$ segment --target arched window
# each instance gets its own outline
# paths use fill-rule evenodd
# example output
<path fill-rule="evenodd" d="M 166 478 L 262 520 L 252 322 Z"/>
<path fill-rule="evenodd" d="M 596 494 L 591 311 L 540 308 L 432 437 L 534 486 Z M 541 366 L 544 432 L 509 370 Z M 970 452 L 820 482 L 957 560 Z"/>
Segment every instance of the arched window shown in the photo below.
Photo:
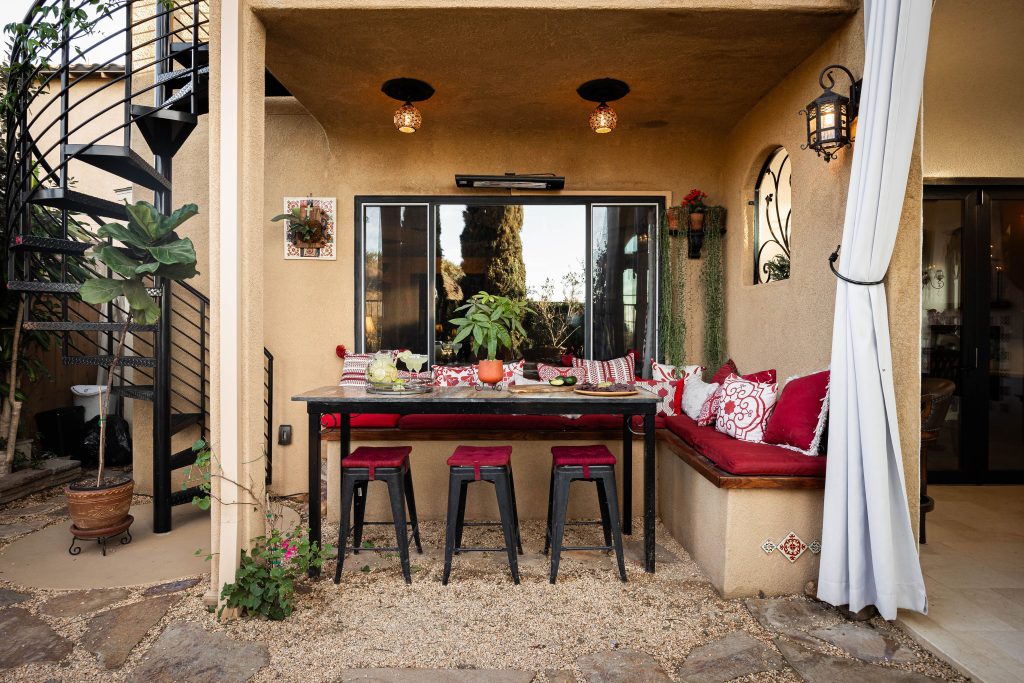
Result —
<path fill-rule="evenodd" d="M 757 179 L 753 203 L 755 207 L 754 236 L 754 285 L 788 278 L 790 274 L 791 194 L 791 166 L 788 151 L 780 146 L 769 155 Z"/>

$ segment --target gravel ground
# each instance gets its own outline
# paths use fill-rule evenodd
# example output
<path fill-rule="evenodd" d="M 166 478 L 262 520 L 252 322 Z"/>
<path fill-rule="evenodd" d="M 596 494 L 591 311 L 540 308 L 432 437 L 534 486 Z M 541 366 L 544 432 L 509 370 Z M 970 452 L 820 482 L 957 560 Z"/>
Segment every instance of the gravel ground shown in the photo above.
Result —
<path fill-rule="evenodd" d="M 245 619 L 221 623 L 202 605 L 205 581 L 181 593 L 182 598 L 134 650 L 120 671 L 100 670 L 92 654 L 79 645 L 61 664 L 33 665 L 0 672 L 0 681 L 123 681 L 168 623 L 191 621 L 239 640 L 260 641 L 268 646 L 272 662 L 253 681 L 334 681 L 345 669 L 377 667 L 518 669 L 539 672 L 548 669 L 573 670 L 580 679 L 575 659 L 587 653 L 626 647 L 653 655 L 675 681 L 675 671 L 690 650 L 739 629 L 770 645 L 774 635 L 754 620 L 741 600 L 721 600 L 694 562 L 659 524 L 658 543 L 677 559 L 660 558 L 657 575 L 645 574 L 637 558 L 627 557 L 628 583 L 618 582 L 612 557 L 600 552 L 564 553 L 557 585 L 547 583 L 548 562 L 539 552 L 543 545 L 543 523 L 523 522 L 524 556 L 520 559 L 521 586 L 512 585 L 503 553 L 472 553 L 456 557 L 449 586 L 441 586 L 443 523 L 425 521 L 421 526 L 425 554 L 412 556 L 413 586 L 403 584 L 398 557 L 390 553 L 363 553 L 347 558 L 341 586 L 332 584 L 333 562 L 325 566 L 325 578 L 304 588 L 295 613 L 285 622 Z M 917 645 L 897 627 L 876 617 L 871 623 L 917 654 L 915 662 L 896 666 L 945 680 L 964 681 L 953 669 Z M 59 619 L 38 615 L 62 635 L 78 643 L 91 618 Z M 465 542 L 474 545 L 503 545 L 495 528 L 467 528 Z M 589 544 L 599 542 L 600 528 L 578 527 L 568 530 L 566 542 Z M 31 592 L 34 597 L 18 605 L 34 612 L 57 591 L 25 590 L 0 580 L 0 587 Z M 365 540 L 381 546 L 394 544 L 388 527 L 368 527 Z M 49 491 L 3 507 L 0 511 L 34 505 L 60 496 Z M 792 669 L 737 680 L 800 681 Z M 831 608 L 818 626 L 832 626 L 845 620 Z M 819 649 L 832 655 L 850 657 L 838 648 L 822 643 Z M 338 529 L 325 524 L 324 539 L 335 539 Z M 142 586 L 119 605 L 142 599 Z"/>

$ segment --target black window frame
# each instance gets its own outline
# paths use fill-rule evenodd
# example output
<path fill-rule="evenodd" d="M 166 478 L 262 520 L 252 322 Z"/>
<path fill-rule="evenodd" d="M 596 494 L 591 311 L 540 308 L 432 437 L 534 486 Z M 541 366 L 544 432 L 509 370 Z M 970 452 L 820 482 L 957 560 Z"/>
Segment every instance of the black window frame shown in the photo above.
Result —
<path fill-rule="evenodd" d="M 428 205 L 427 281 L 434 282 L 436 277 L 435 238 L 437 205 L 460 205 L 473 206 L 511 204 L 532 205 L 586 205 L 585 265 L 586 274 L 584 347 L 586 357 L 592 357 L 593 339 L 592 283 L 593 275 L 593 212 L 595 206 L 655 206 L 655 220 L 649 228 L 648 298 L 649 302 L 643 353 L 645 358 L 659 358 L 659 332 L 658 328 L 660 295 L 660 226 L 666 207 L 666 195 L 617 195 L 613 194 L 545 196 L 547 195 L 358 195 L 354 197 L 354 245 L 355 251 L 354 284 L 356 311 L 354 318 L 356 352 L 365 353 L 365 206 Z M 434 365 L 435 318 L 436 302 L 428 308 L 427 323 L 429 364 Z M 641 361 L 642 368 L 637 368 L 638 373 L 647 376 L 648 370 L 645 363 Z"/>

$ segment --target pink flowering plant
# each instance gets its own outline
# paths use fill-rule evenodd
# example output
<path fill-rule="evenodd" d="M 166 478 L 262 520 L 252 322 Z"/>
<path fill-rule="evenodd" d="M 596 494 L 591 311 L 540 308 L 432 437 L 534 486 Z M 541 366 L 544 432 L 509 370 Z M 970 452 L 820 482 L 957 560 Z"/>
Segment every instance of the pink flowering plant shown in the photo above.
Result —
<path fill-rule="evenodd" d="M 243 615 L 264 617 L 273 620 L 283 620 L 294 611 L 295 584 L 305 579 L 307 572 L 311 567 L 319 569 L 332 550 L 330 545 L 320 546 L 309 541 L 309 528 L 299 525 L 285 532 L 274 525 L 275 518 L 270 509 L 269 501 L 264 497 L 263 505 L 269 533 L 252 539 L 249 550 L 241 550 L 240 563 L 235 576 L 235 582 L 224 585 L 221 594 L 220 618 L 225 608 L 238 609 Z M 200 440 L 192 445 L 197 455 L 195 464 L 189 467 L 202 473 L 202 481 L 199 485 L 205 495 L 193 497 L 193 505 L 205 510 L 209 509 L 211 501 L 211 476 L 223 476 L 218 474 L 211 475 L 213 457 L 207 442 Z M 249 487 L 245 489 L 258 500 Z M 188 485 L 189 474 L 183 487 Z"/>

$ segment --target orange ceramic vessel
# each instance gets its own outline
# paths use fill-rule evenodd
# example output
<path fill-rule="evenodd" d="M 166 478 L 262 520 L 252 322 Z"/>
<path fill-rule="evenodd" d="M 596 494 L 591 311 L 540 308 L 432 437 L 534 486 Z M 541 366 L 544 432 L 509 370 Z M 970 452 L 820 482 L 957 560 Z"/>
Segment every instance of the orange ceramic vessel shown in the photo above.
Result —
<path fill-rule="evenodd" d="M 495 384 L 502 381 L 503 377 L 503 365 L 501 360 L 479 360 L 477 368 L 478 376 L 480 383 Z"/>

